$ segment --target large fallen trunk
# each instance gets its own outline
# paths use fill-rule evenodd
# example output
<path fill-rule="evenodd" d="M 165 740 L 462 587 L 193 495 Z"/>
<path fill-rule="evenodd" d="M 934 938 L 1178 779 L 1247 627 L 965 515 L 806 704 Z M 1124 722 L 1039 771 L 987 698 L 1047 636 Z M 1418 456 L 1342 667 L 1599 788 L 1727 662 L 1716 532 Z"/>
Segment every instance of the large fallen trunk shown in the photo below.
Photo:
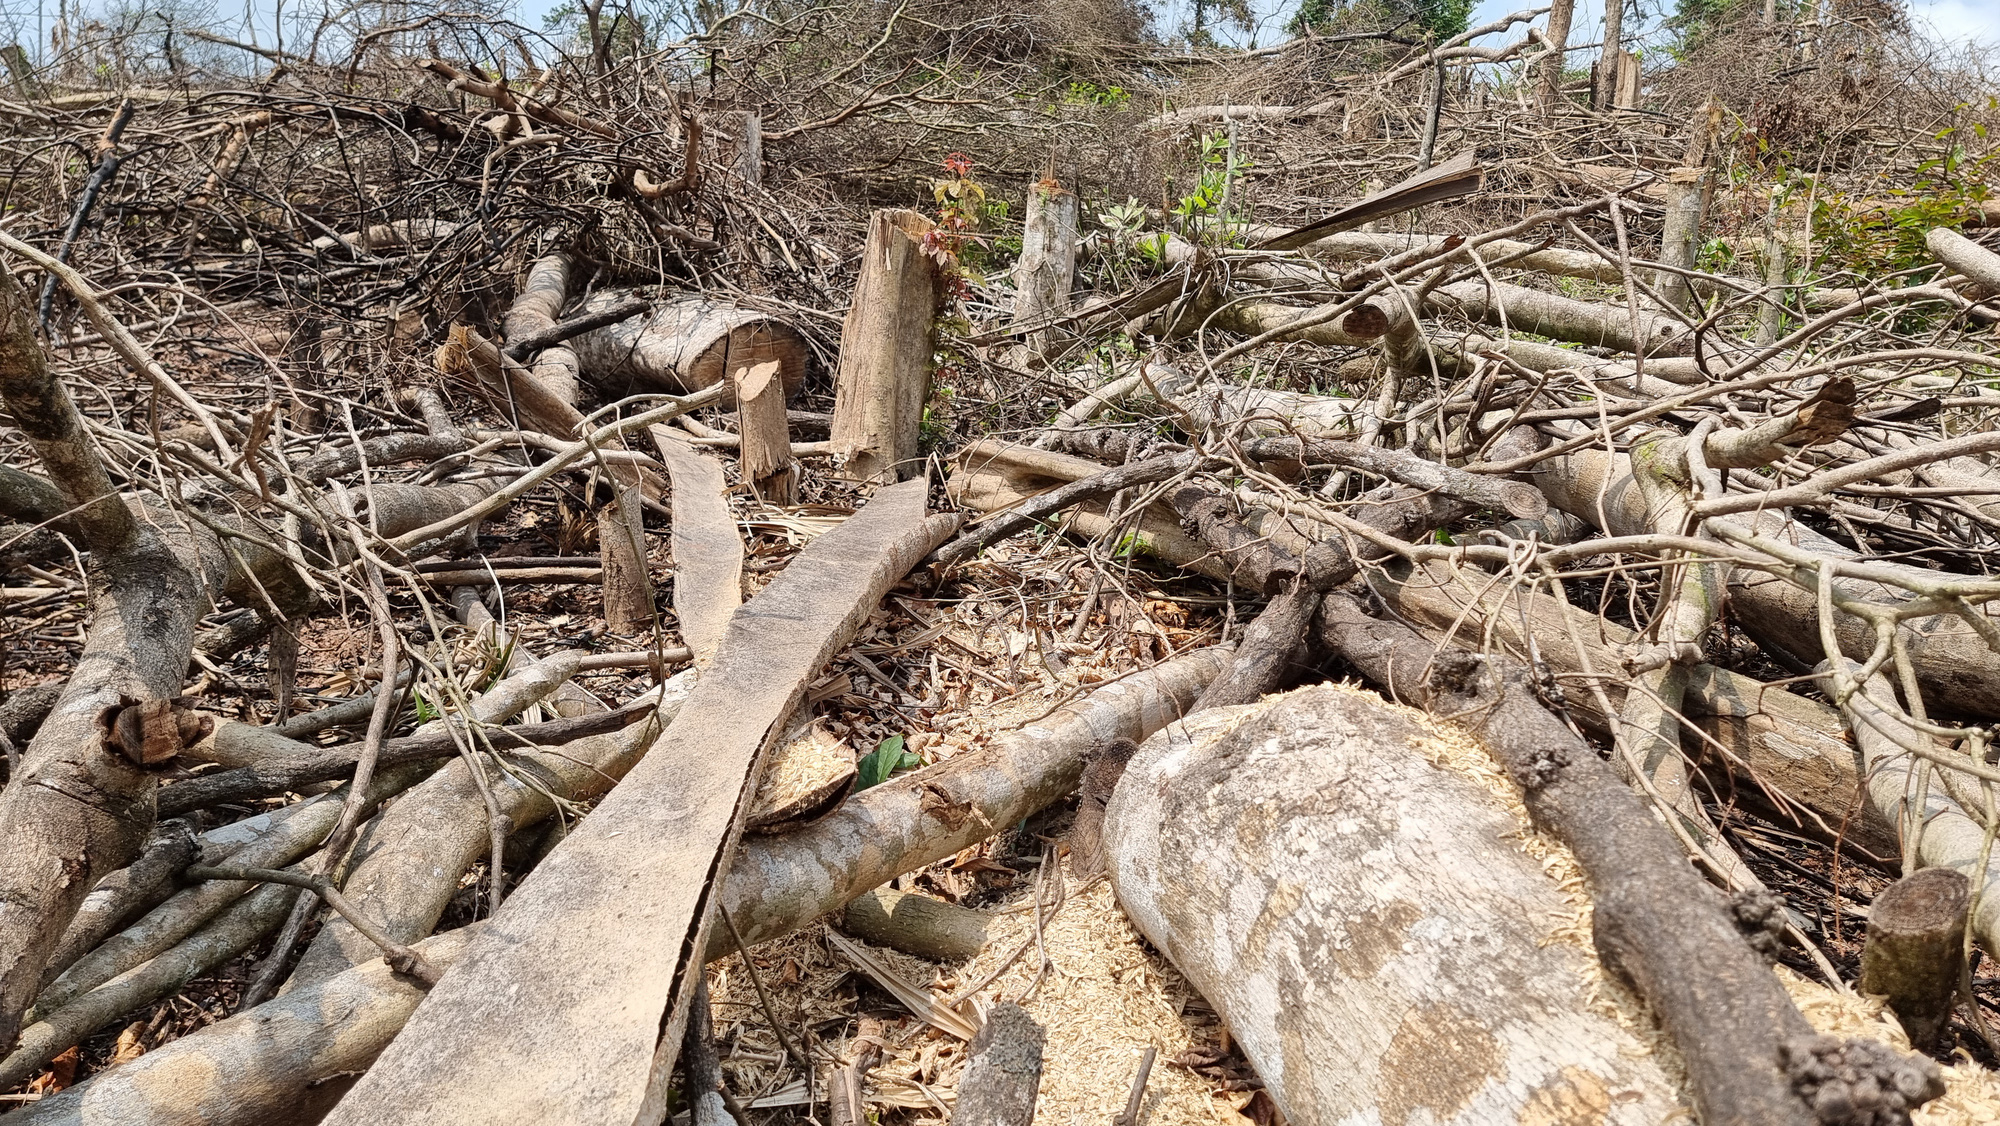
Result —
<path fill-rule="evenodd" d="M 684 295 L 659 303 L 651 314 L 580 334 L 570 345 L 582 363 L 585 374 L 605 396 L 615 399 L 641 393 L 687 394 L 723 382 L 736 370 L 776 361 L 787 399 L 797 394 L 805 377 L 807 349 L 801 333 L 774 315 L 700 295 Z M 632 296 L 628 292 L 604 291 L 584 301 L 575 312 L 580 316 L 617 305 Z"/>
<path fill-rule="evenodd" d="M 787 934 L 900 874 L 947 857 L 1074 791 L 1085 755 L 1117 738 L 1144 738 L 1183 714 L 1226 660 L 1226 651 L 1205 648 L 1108 684 L 983 748 L 855 794 L 835 813 L 795 832 L 747 840 L 722 884 L 723 903 L 747 943 Z M 235 1126 L 317 1118 L 378 1055 L 424 998 L 424 991 L 376 959 L 188 1035 L 14 1114 L 21 1126 L 61 1123 L 97 1126 Z M 431 964 L 448 970 L 477 931 L 467 927 L 414 944 Z M 710 960 L 734 951 L 725 932 L 707 946 Z"/>
<path fill-rule="evenodd" d="M 705 942 L 714 900 L 709 883 L 732 859 L 763 750 L 805 691 L 806 681 L 849 638 L 890 586 L 957 526 L 956 517 L 923 515 L 928 482 L 920 479 L 880 490 L 853 518 L 816 539 L 733 618 L 718 655 L 682 709 L 632 774 L 544 860 L 533 878 L 502 907 L 465 960 L 439 983 L 411 1026 L 330 1116 L 329 1123 L 397 1121 L 627 1123 L 662 1112 L 668 1079 L 682 1039 L 693 976 L 684 972 Z"/>
<path fill-rule="evenodd" d="M 1589 953 L 1549 938 L 1552 921 L 1574 913 L 1555 881 L 1518 845 L 1519 823 L 1478 783 L 1439 764 L 1441 737 L 1404 711 L 1365 693 L 1322 684 L 1254 705 L 1205 712 L 1150 739 L 1130 765 L 1106 810 L 1105 837 L 1112 881 L 1123 909 L 1218 1011 L 1288 1121 L 1309 1126 L 1355 1121 L 1473 1123 L 1526 1121 L 1559 1108 L 1593 1108 L 1602 1122 L 1655 1124 L 1674 1115 L 1678 1101 L 1658 1065 L 1632 1035 L 1591 1006 Z"/>
<path fill-rule="evenodd" d="M 1901 1058 L 1881 1044 L 1818 1037 L 1765 963 L 1783 932 L 1782 902 L 1760 890 L 1724 900 L 1688 865 L 1680 843 L 1652 818 L 1640 794 L 1619 780 L 1593 749 L 1540 704 L 1526 667 L 1508 658 L 1488 659 L 1457 650 L 1440 654 L 1405 625 L 1367 616 L 1353 599 L 1336 595 L 1322 607 L 1322 641 L 1369 677 L 1398 696 L 1465 723 L 1515 782 L 1533 822 L 1569 846 L 1591 889 L 1594 945 L 1605 967 L 1632 986 L 1679 1048 L 1686 1065 L 1690 1098 L 1702 1122 L 1715 1126 L 1812 1126 L 1820 1120 L 1814 1109 L 1847 1099 L 1872 1109 L 1883 1122 L 1907 1122 L 1907 1110 L 1944 1092 L 1937 1067 L 1921 1057 Z"/>

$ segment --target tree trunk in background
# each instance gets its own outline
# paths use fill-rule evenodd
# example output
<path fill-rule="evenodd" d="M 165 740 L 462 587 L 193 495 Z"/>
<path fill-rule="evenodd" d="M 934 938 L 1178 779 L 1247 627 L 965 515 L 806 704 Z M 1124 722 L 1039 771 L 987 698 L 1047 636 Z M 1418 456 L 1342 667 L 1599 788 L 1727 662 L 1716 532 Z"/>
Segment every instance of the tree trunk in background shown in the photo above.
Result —
<path fill-rule="evenodd" d="M 912 210 L 881 210 L 871 217 L 862 267 L 843 328 L 831 438 L 835 450 L 847 457 L 842 473 L 847 479 L 866 482 L 895 481 L 916 467 L 921 419 L 927 397 L 933 355 L 935 315 L 944 273 L 937 259 L 922 244 L 935 224 Z"/>
<path fill-rule="evenodd" d="M 1568 40 L 1573 13 L 1574 0 L 1553 0 L 1548 17 L 1547 34 L 1550 50 L 1543 63 L 1539 98 L 1544 115 L 1552 114 L 1560 103 L 1563 74 Z"/>
<path fill-rule="evenodd" d="M 1064 189 L 1051 179 L 1029 186 L 1022 249 L 1017 268 L 1014 319 L 1016 325 L 1029 324 L 1069 311 L 1077 257 L 1080 201 L 1076 193 Z M 1051 329 L 1029 333 L 1029 350 L 1045 358 L 1055 349 L 1060 336 Z"/>
<path fill-rule="evenodd" d="M 1624 0 L 1606 0 L 1604 19 L 1604 31 L 1593 99 L 1595 107 L 1601 110 L 1607 110 L 1616 106 L 1625 55 L 1622 39 L 1622 17 Z"/>

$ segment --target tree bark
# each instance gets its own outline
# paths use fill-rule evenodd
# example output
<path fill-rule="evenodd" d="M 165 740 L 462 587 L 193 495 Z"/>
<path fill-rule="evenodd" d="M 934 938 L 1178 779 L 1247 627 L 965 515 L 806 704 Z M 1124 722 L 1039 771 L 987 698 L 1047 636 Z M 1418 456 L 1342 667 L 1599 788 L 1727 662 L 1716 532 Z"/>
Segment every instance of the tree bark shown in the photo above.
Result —
<path fill-rule="evenodd" d="M 831 440 L 836 451 L 846 457 L 843 472 L 848 479 L 865 482 L 898 480 L 915 471 L 921 420 L 928 396 L 937 309 L 946 270 L 924 243 L 934 224 L 914 211 L 884 210 L 871 216 L 861 271 L 843 327 Z"/>
<path fill-rule="evenodd" d="M 1112 881 L 1126 914 L 1216 1008 L 1288 1121 L 1307 1126 L 1354 1121 L 1472 1123 L 1529 1121 L 1540 1111 L 1595 1109 L 1598 1122 L 1655 1124 L 1677 1108 L 1672 1087 L 1630 1034 L 1591 1008 L 1584 951 L 1548 941 L 1548 921 L 1569 911 L 1557 886 L 1514 841 L 1518 823 L 1476 782 L 1431 763 L 1422 747 L 1435 736 L 1370 694 L 1322 684 L 1254 705 L 1204 712 L 1148 740 L 1112 796 L 1105 825 Z"/>
<path fill-rule="evenodd" d="M 923 895 L 901 892 L 885 886 L 856 897 L 847 904 L 841 921 L 842 929 L 868 942 L 940 962 L 962 962 L 975 956 L 984 948 L 993 917 L 986 912 L 949 903 Z"/>

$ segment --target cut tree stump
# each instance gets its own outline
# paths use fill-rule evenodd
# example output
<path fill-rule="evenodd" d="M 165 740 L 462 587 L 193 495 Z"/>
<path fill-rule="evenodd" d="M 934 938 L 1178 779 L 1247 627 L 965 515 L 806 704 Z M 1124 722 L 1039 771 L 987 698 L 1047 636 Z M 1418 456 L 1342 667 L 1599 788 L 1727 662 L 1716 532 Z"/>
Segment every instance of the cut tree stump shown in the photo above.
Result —
<path fill-rule="evenodd" d="M 1864 993 L 1885 996 L 1916 1049 L 1927 1050 L 1934 1046 L 1950 1017 L 1964 967 L 1964 938 L 1971 898 L 1970 882 L 1964 874 L 1948 868 L 1927 868 L 1905 877 L 1876 897 L 1870 909 L 1860 986 Z"/>
<path fill-rule="evenodd" d="M 779 362 L 767 362 L 734 370 L 731 377 L 737 406 L 740 472 L 761 500 L 780 505 L 791 505 L 797 502 L 798 470 L 792 455 Z"/>
<path fill-rule="evenodd" d="M 845 457 L 843 475 L 855 481 L 894 481 L 915 471 L 921 418 L 928 395 L 935 334 L 935 316 L 946 271 L 923 242 L 935 224 L 912 210 L 882 210 L 871 217 L 863 260 L 842 334 L 831 439 L 836 452 Z"/>
<path fill-rule="evenodd" d="M 805 377 L 807 349 L 802 334 L 779 317 L 705 296 L 683 295 L 658 303 L 650 315 L 633 318 L 579 335 L 570 342 L 587 376 L 603 394 L 614 399 L 641 393 L 685 394 L 723 382 L 734 369 L 777 361 L 786 399 L 797 393 Z M 575 312 L 578 316 L 613 307 L 633 296 L 626 291 L 604 291 L 583 302 Z"/>
<path fill-rule="evenodd" d="M 1015 325 L 1030 325 L 1070 311 L 1078 248 L 1080 198 L 1049 177 L 1028 187 L 1022 249 L 1015 272 L 1016 297 L 1013 312 Z M 1028 332 L 1029 350 L 1045 358 L 1060 345 L 1062 337 L 1050 328 Z"/>
<path fill-rule="evenodd" d="M 968 1047 L 970 1057 L 960 1081 L 951 1120 L 952 1126 L 1031 1126 L 1042 1072 L 1045 1031 L 1018 1003 L 996 1005 Z"/>
<path fill-rule="evenodd" d="M 1106 810 L 1105 834 L 1112 881 L 1123 909 L 1218 1011 L 1280 1109 L 1294 1126 L 1366 1121 L 1477 1124 L 1532 1121 L 1655 1124 L 1678 1113 L 1673 1088 L 1636 1037 L 1593 1009 L 1588 953 L 1549 938 L 1575 908 L 1518 842 L 1519 823 L 1486 788 L 1432 762 L 1440 738 L 1405 711 L 1366 693 L 1321 684 L 1253 705 L 1204 712 L 1149 739 L 1131 763 Z"/>
<path fill-rule="evenodd" d="M 330 1126 L 400 1122 L 622 1126 L 661 1118 L 684 1027 L 715 900 L 711 879 L 733 859 L 763 748 L 802 697 L 808 680 L 872 613 L 884 592 L 958 525 L 956 516 L 925 516 L 925 479 L 880 490 L 853 518 L 817 538 L 732 619 L 717 655 L 676 717 L 635 769 L 548 857 L 490 921 L 459 964 L 445 974 L 406 1029 L 326 1120 Z"/>

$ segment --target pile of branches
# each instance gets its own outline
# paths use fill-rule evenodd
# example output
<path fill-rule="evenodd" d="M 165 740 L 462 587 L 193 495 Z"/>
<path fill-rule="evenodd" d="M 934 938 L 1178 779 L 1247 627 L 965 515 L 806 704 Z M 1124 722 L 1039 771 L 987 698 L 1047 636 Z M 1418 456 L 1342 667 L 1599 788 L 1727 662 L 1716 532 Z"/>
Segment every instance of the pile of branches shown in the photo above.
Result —
<path fill-rule="evenodd" d="M 1998 254 L 1977 241 L 1981 194 L 1968 191 L 1878 271 L 1831 252 L 1753 159 L 1751 108 L 1675 90 L 1641 110 L 1567 97 L 1537 9 L 1433 46 L 1374 32 L 1236 54 L 1176 52 L 1084 4 L 1053 22 L 913 5 L 766 16 L 747 6 L 678 43 L 651 45 L 590 17 L 588 47 L 512 80 L 472 63 L 513 30 L 450 20 L 459 60 L 401 52 L 418 28 L 352 36 L 339 60 L 278 52 L 263 80 L 41 91 L 0 107 L 17 135 L 0 274 L 0 390 L 10 419 L 0 497 L 12 632 L 38 680 L 0 701 L 0 1080 L 22 1121 L 662 1120 L 674 1095 L 703 1126 L 743 1112 L 720 1087 L 702 965 L 851 905 L 1080 792 L 1069 870 L 1108 876 L 1133 921 L 1227 1017 L 1274 1106 L 1298 1121 L 1385 1113 L 1402 1009 L 1433 1004 L 1487 1037 L 1524 1011 L 1546 1053 L 1481 1059 L 1509 1114 L 1546 1095 L 1552 1057 L 1662 1113 L 1684 1099 L 1708 1122 L 1898 1122 L 1945 1089 L 1929 1059 L 1817 1034 L 1766 967 L 1781 959 L 1843 991 L 1884 992 L 1917 1050 L 1995 1062 L 2000 993 L 1967 950 L 2000 950 L 1993 725 L 1999 718 Z M 1501 961 L 1558 957 L 1492 919 L 1532 917 L 1549 889 L 1418 857 L 1397 870 L 1423 909 L 1342 884 L 1388 846 L 1317 866 L 1272 845 L 1340 851 L 1322 808 L 1355 777 L 1427 787 L 1398 714 L 1322 686 L 1349 675 L 1465 729 L 1510 775 L 1536 825 L 1572 851 L 1591 889 L 1597 950 L 1686 1058 L 1685 1088 L 1617 1057 L 1577 988 L 1535 971 L 1498 985 L 1355 953 L 1470 927 Z M 924 1019 L 973 1040 L 954 1115 L 1025 1124 L 1040 1033 L 1016 1011 L 906 997 Z M 888 734 L 944 734 L 1020 685 L 1029 648 L 1067 693 L 1033 722 L 902 773 Z M 801 1049 L 767 1013 L 788 1062 L 858 1124 L 870 1045 Z M 255 969 L 198 1021 L 173 1015 L 188 982 L 253 953 Z M 64 1092 L 51 1061 L 144 1011 L 91 1079 Z M 334 618 L 348 633 L 347 698 L 298 678 Z M 1439 839 L 1477 853 L 1482 797 L 1443 787 Z M 1911 140 L 1936 124 L 1899 102 L 1837 142 Z M 1838 923 L 1855 882 L 1879 888 L 1865 945 Z M 985 632 L 1019 615 L 1003 681 Z M 1354 985 L 1394 990 L 1361 1020 L 1342 1008 Z M 1432 903 L 1483 903 L 1440 927 L 1414 927 Z M 1258 909 L 1217 937 L 1233 899 L 1258 887 Z M 813 721 L 874 754 L 828 754 Z"/>

